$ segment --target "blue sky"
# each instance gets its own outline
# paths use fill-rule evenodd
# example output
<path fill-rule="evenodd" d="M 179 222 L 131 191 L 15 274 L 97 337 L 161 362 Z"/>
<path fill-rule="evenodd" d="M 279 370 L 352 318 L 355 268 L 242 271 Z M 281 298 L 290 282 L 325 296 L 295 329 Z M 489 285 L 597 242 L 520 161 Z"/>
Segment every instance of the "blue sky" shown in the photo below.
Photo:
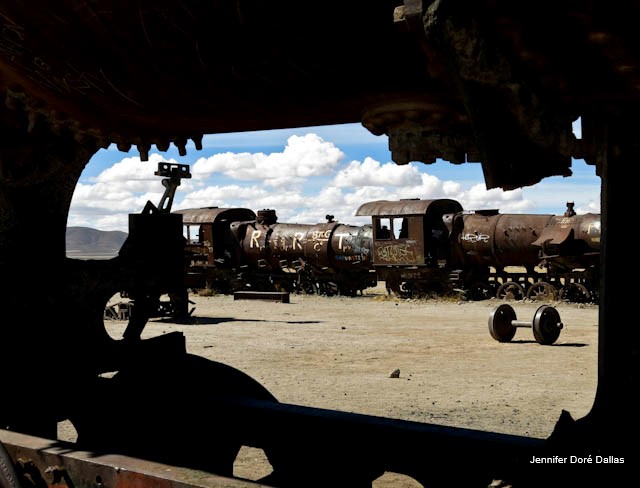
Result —
<path fill-rule="evenodd" d="M 536 185 L 508 192 L 498 189 L 486 190 L 480 163 L 456 165 L 443 161 L 430 165 L 415 162 L 401 167 L 392 162 L 387 136 L 374 136 L 359 124 L 341 125 L 226 134 L 206 135 L 203 140 L 203 149 L 199 151 L 191 144 L 187 146 L 187 156 L 180 156 L 174 147 L 165 152 L 150 150 L 149 162 L 141 162 L 136 148 L 125 154 L 112 146 L 97 153 L 87 165 L 75 190 L 67 226 L 81 226 L 104 230 L 128 230 L 128 213 L 139 213 L 149 199 L 157 206 L 164 191 L 160 178 L 154 175 L 158 162 L 163 161 L 190 165 L 193 177 L 182 181 L 173 204 L 173 210 L 209 206 L 250 208 L 255 211 L 268 208 L 276 210 L 279 223 L 316 223 L 325 221 L 325 215 L 332 214 L 340 222 L 357 225 L 369 223 L 369 217 L 355 217 L 356 209 L 365 202 L 381 199 L 418 198 L 451 198 L 459 201 L 466 210 L 497 208 L 503 213 L 528 213 L 563 214 L 567 201 L 574 201 L 577 213 L 600 212 L 600 178 L 595 175 L 595 167 L 575 159 L 572 164 L 573 177 L 549 177 Z M 574 130 L 580 138 L 580 126 L 576 124 Z"/>

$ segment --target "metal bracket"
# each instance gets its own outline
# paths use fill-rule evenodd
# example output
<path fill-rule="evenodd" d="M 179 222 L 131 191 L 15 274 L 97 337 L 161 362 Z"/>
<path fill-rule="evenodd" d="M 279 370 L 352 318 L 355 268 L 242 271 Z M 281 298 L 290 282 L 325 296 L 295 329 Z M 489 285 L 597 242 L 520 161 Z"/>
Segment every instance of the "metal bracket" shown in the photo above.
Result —
<path fill-rule="evenodd" d="M 191 174 L 189 170 L 189 165 L 164 162 L 158 163 L 158 170 L 153 174 L 165 177 L 162 181 L 162 185 L 165 187 L 165 191 L 157 207 L 148 201 L 142 212 L 143 214 L 160 213 L 170 213 L 175 192 L 178 186 L 180 186 L 182 178 L 191 178 Z"/>

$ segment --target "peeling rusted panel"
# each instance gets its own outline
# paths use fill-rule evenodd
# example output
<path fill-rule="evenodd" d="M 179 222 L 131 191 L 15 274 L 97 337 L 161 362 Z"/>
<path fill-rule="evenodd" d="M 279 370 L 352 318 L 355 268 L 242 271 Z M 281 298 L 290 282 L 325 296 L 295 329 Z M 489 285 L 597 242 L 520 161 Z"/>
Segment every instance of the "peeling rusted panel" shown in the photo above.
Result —
<path fill-rule="evenodd" d="M 307 232 L 307 237 L 304 244 L 305 255 L 306 259 L 321 269 L 330 267 L 331 263 L 329 253 L 331 235 L 334 229 L 339 224 L 333 223 L 312 225 Z"/>
<path fill-rule="evenodd" d="M 270 268 L 273 263 L 267 259 L 269 256 L 267 252 L 270 235 L 272 231 L 268 225 L 261 224 L 253 222 L 246 225 L 245 233 L 241 243 L 242 250 L 248 264 L 255 268 L 262 269 Z"/>
<path fill-rule="evenodd" d="M 569 227 L 558 227 L 553 225 L 548 228 L 544 230 L 540 238 L 537 239 L 533 244 L 541 247 L 547 244 L 559 245 L 563 243 L 572 236 L 573 228 Z"/>
<path fill-rule="evenodd" d="M 552 221 L 554 215 L 508 214 L 487 215 L 480 213 L 461 214 L 457 218 L 462 219 L 463 224 L 461 228 L 458 243 L 464 256 L 465 262 L 482 266 L 517 266 L 534 267 L 540 263 L 539 249 L 532 244 L 542 233 L 546 225 Z"/>
<path fill-rule="evenodd" d="M 571 238 L 580 239 L 587 243 L 594 250 L 600 250 L 600 239 L 601 227 L 600 216 L 597 214 L 584 214 L 569 217 L 563 216 L 554 217 L 548 226 L 544 230 L 539 238 L 533 244 L 537 246 L 554 245 L 561 245 Z"/>
<path fill-rule="evenodd" d="M 583 268 L 598 265 L 600 257 L 600 244 L 601 222 L 599 214 L 584 214 L 580 215 L 554 217 L 550 223 L 544 230 L 539 238 L 533 244 L 540 250 L 542 255 L 550 266 L 556 269 L 563 269 L 567 270 Z"/>
<path fill-rule="evenodd" d="M 304 246 L 306 239 L 307 232 L 310 226 L 301 224 L 274 224 L 270 226 L 272 231 L 269 241 L 270 252 L 278 261 L 285 260 L 290 264 L 304 257 L 305 253 Z"/>
<path fill-rule="evenodd" d="M 592 249 L 600 251 L 601 233 L 601 219 L 600 214 L 592 214 L 590 213 L 579 216 L 579 223 L 578 227 L 577 238 L 587 242 Z"/>

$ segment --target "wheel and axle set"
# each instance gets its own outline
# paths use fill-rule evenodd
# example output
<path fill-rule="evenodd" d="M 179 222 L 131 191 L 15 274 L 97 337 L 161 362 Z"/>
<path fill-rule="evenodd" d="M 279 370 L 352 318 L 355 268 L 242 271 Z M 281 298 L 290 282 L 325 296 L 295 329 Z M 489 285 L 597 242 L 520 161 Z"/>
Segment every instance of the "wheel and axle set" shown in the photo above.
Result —
<path fill-rule="evenodd" d="M 510 342 L 513 338 L 518 328 L 531 328 L 536 342 L 542 345 L 551 345 L 557 340 L 563 327 L 559 313 L 556 308 L 549 305 L 542 305 L 535 311 L 532 321 L 527 321 L 517 320 L 516 312 L 513 307 L 508 304 L 501 304 L 492 311 L 489 317 L 488 323 L 489 331 L 493 339 L 499 342 Z"/>

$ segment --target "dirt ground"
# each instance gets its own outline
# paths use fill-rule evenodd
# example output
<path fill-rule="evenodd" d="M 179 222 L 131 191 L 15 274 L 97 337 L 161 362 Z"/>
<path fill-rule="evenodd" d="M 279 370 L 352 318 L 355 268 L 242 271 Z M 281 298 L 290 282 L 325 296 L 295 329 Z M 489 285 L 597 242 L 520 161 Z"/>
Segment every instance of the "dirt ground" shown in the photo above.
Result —
<path fill-rule="evenodd" d="M 184 333 L 188 352 L 230 365 L 252 376 L 283 402 L 429 423 L 543 438 L 550 434 L 563 408 L 577 419 L 588 413 L 596 393 L 598 306 L 554 302 L 564 326 L 557 341 L 551 346 L 538 345 L 530 328 L 519 328 L 512 342 L 502 344 L 492 338 L 488 329 L 488 319 L 493 309 L 501 303 L 495 299 L 478 302 L 450 300 L 407 300 L 388 296 L 382 285 L 357 297 L 329 297 L 291 294 L 289 303 L 258 300 L 234 300 L 233 296 L 189 296 L 194 303 L 193 323 L 185 325 L 171 323 L 164 319 L 154 319 L 147 324 L 144 338 L 178 330 Z M 256 480 L 269 472 L 270 467 L 259 450 L 244 447 L 235 464 L 235 476 Z M 420 487 L 416 480 L 388 472 L 374 483 L 374 487 Z M 531 321 L 541 303 L 511 302 L 519 320 Z M 106 321 L 111 336 L 120 338 L 126 322 Z M 390 373 L 399 369 L 398 378 Z"/>

